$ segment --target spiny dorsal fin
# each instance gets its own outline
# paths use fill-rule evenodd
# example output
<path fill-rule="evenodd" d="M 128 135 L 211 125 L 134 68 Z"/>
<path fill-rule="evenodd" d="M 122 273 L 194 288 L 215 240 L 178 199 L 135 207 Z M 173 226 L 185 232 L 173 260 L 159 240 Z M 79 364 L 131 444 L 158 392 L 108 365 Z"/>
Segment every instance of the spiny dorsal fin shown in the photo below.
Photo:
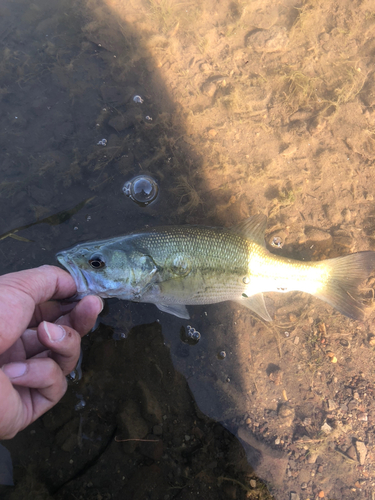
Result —
<path fill-rule="evenodd" d="M 267 217 L 263 214 L 258 214 L 251 217 L 232 227 L 231 231 L 255 242 L 262 246 L 266 246 L 264 238 L 264 234 L 266 229 L 267 223 Z"/>

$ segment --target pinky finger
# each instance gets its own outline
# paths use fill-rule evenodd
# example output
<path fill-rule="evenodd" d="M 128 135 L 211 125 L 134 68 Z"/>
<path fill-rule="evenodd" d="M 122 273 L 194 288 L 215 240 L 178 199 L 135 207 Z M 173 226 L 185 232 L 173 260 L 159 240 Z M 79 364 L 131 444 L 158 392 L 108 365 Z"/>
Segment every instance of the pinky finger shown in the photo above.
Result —
<path fill-rule="evenodd" d="M 67 388 L 67 381 L 62 371 L 58 365 L 53 359 L 47 357 L 45 358 L 36 358 L 30 359 L 25 362 L 10 363 L 2 367 L 3 373 L 7 376 L 14 386 L 18 386 L 30 389 L 30 391 L 18 390 L 22 405 L 23 419 L 27 425 L 34 421 L 56 404 L 62 397 L 65 393 Z"/>

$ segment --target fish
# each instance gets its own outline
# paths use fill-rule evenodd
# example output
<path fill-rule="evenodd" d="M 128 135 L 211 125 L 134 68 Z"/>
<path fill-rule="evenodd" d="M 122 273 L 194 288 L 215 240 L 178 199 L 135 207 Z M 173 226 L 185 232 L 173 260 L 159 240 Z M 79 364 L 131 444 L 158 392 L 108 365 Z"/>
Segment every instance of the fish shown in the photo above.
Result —
<path fill-rule="evenodd" d="M 364 251 L 326 260 L 305 262 L 272 254 L 266 247 L 264 236 L 267 224 L 267 216 L 258 213 L 231 228 L 187 225 L 156 227 L 109 239 L 79 244 L 70 249 L 59 252 L 56 256 L 59 263 L 67 269 L 75 280 L 78 298 L 92 293 L 104 298 L 117 298 L 130 301 L 154 304 L 162 311 L 187 320 L 190 316 L 186 306 L 201 305 L 232 301 L 248 308 L 266 321 L 273 321 L 266 307 L 263 293 L 299 291 L 308 293 L 328 303 L 344 315 L 352 319 L 363 320 L 365 316 L 364 305 L 359 301 L 358 287 L 369 275 L 375 266 L 375 251 Z"/>

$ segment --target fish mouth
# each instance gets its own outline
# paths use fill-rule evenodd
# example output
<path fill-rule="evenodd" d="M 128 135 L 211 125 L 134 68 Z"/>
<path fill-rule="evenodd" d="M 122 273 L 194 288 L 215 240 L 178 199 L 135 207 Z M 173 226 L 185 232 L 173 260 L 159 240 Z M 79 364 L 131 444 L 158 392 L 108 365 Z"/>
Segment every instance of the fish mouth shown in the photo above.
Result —
<path fill-rule="evenodd" d="M 77 291 L 77 296 L 82 297 L 88 294 L 89 290 L 88 289 L 88 285 L 87 281 L 85 277 L 74 261 L 67 256 L 63 253 L 57 253 L 56 257 L 59 263 L 66 268 L 66 270 L 70 273 L 74 280 L 76 285 Z"/>

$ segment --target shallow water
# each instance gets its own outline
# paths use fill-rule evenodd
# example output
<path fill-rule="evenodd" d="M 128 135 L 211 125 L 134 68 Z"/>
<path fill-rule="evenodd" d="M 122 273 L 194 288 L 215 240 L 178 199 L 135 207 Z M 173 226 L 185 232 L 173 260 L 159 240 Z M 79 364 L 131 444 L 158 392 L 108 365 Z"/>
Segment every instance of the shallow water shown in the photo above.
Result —
<path fill-rule="evenodd" d="M 266 239 L 274 253 L 313 261 L 373 248 L 375 129 L 373 59 L 374 14 L 371 2 L 288 2 L 275 6 L 273 2 L 181 2 L 154 0 L 141 2 L 3 1 L 0 7 L 0 92 L 1 116 L 0 247 L 4 273 L 55 262 L 56 252 L 82 241 L 108 238 L 149 226 L 176 224 L 232 225 L 259 211 L 270 216 Z M 15 487 L 6 487 L 3 498 L 184 498 L 268 498 L 302 500 L 317 498 L 372 498 L 375 479 L 373 429 L 375 419 L 372 338 L 374 327 L 371 317 L 362 323 L 346 319 L 321 302 L 303 294 L 267 295 L 267 303 L 276 320 L 266 325 L 247 310 L 231 303 L 189 308 L 191 319 L 187 321 L 163 314 L 154 305 L 109 301 L 98 328 L 83 339 L 82 379 L 72 384 L 62 402 L 36 423 L 5 444 L 13 458 Z M 145 207 L 134 202 L 122 190 L 125 182 L 143 173 L 156 179 L 159 187 L 158 199 Z M 185 342 L 189 324 L 202 335 L 197 343 Z M 367 458 L 360 464 L 357 441 L 365 443 Z"/>

